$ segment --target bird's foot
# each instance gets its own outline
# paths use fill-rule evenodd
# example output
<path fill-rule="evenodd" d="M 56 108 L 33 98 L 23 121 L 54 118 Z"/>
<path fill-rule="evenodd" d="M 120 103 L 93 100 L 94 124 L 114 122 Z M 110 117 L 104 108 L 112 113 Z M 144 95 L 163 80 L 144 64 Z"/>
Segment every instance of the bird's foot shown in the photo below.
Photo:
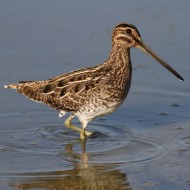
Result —
<path fill-rule="evenodd" d="M 80 136 L 80 138 L 82 141 L 85 140 L 93 135 L 93 132 L 87 131 L 83 129 L 81 129 Z"/>
<path fill-rule="evenodd" d="M 66 127 L 75 131 L 79 132 L 80 134 L 80 138 L 81 140 L 85 140 L 86 139 L 92 135 L 93 135 L 93 132 L 87 131 L 84 129 L 82 129 L 71 124 L 71 121 L 74 117 L 72 114 L 65 122 Z"/>

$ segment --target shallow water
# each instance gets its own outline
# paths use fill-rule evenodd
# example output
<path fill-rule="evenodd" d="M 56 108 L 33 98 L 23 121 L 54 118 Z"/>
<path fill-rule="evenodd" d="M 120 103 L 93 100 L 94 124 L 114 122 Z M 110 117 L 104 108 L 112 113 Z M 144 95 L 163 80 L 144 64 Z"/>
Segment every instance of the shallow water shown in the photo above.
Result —
<path fill-rule="evenodd" d="M 0 189 L 77 189 L 111 189 L 115 190 L 124 189 L 140 190 L 144 189 L 159 190 L 185 190 L 190 188 L 190 129 L 189 76 L 190 68 L 188 63 L 189 55 L 189 43 L 190 37 L 188 31 L 190 27 L 188 21 L 190 16 L 189 9 L 189 2 L 165 1 L 154 2 L 147 1 L 119 2 L 110 1 L 109 7 L 106 2 L 97 2 L 80 1 L 80 3 L 59 1 L 39 1 L 8 1 L 2 1 L 0 8 L 1 23 L 0 36 L 0 86 L 20 80 L 43 80 L 71 70 L 94 65 L 105 60 L 110 50 L 110 42 L 111 30 L 118 22 L 125 21 L 130 22 L 138 27 L 143 39 L 148 44 L 185 78 L 185 82 L 180 82 L 153 60 L 139 51 L 133 49 L 131 54 L 133 63 L 133 78 L 131 90 L 125 102 L 116 112 L 103 118 L 99 118 L 89 124 L 88 130 L 96 131 L 97 135 L 87 140 L 85 145 L 80 142 L 79 134 L 64 127 L 64 120 L 68 115 L 63 118 L 58 118 L 58 113 L 45 106 L 32 102 L 11 90 L 0 88 L 0 182 Z M 75 125 L 81 125 L 76 118 Z"/>

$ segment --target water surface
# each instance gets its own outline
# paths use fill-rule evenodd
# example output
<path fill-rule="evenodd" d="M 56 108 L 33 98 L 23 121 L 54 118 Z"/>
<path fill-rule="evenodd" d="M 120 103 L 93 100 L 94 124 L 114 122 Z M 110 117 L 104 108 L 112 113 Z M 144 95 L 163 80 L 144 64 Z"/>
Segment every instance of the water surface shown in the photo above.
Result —
<path fill-rule="evenodd" d="M 189 76 L 190 69 L 189 64 L 189 23 L 189 2 L 168 1 L 151 2 L 146 0 L 141 2 L 137 1 L 129 2 L 117 1 L 102 2 L 98 1 L 94 2 L 84 1 L 77 2 L 51 1 L 19 1 L 2 1 L 0 8 L 1 27 L 0 32 L 0 82 L 1 86 L 21 80 L 43 80 L 72 70 L 94 65 L 103 62 L 107 57 L 110 51 L 111 39 L 111 30 L 117 24 L 124 21 L 132 23 L 138 27 L 144 41 L 148 44 L 185 78 L 184 82 L 179 81 L 153 60 L 139 50 L 133 49 L 131 53 L 133 65 L 133 78 L 131 90 L 126 100 L 117 112 L 103 118 L 97 119 L 88 125 L 88 130 L 97 131 L 98 135 L 87 140 L 86 145 L 82 144 L 79 139 L 79 134 L 64 127 L 64 120 L 68 115 L 63 118 L 58 118 L 58 112 L 52 110 L 46 106 L 33 102 L 11 90 L 0 88 L 0 173 L 0 189 L 91 189 L 96 189 L 165 190 L 185 190 L 190 188 L 190 129 Z M 74 125 L 81 125 L 76 118 Z"/>

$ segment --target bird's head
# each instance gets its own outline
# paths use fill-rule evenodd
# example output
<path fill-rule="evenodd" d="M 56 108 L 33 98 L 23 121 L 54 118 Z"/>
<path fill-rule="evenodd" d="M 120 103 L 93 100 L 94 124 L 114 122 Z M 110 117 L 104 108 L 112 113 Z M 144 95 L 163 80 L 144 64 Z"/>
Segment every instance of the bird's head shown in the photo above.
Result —
<path fill-rule="evenodd" d="M 158 62 L 162 65 L 167 69 L 179 79 L 183 81 L 184 79 L 171 67 L 162 59 L 155 53 L 144 43 L 138 30 L 134 25 L 126 23 L 122 23 L 120 24 L 119 24 L 114 28 L 112 36 L 112 41 L 113 45 L 116 44 L 121 45 L 127 48 L 131 48 L 134 47 L 139 48 L 150 55 L 151 56 Z"/>
<path fill-rule="evenodd" d="M 112 38 L 113 43 L 117 43 L 117 44 L 119 43 L 124 45 L 128 48 L 135 47 L 137 47 L 139 43 L 141 40 L 141 36 L 136 27 L 133 25 L 126 23 L 122 23 L 118 25 L 114 28 Z"/>

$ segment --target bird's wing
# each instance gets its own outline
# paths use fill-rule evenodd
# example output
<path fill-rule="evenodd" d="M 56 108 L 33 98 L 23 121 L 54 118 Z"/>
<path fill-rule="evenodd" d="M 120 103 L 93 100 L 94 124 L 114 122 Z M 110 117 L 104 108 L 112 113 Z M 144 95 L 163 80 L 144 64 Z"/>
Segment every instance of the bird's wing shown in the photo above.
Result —
<path fill-rule="evenodd" d="M 68 111 L 77 111 L 81 105 L 85 104 L 89 98 L 94 95 L 94 92 L 98 93 L 98 91 L 101 91 L 99 83 L 105 81 L 106 75 L 109 71 L 110 68 L 107 70 L 100 65 L 94 67 L 73 71 L 53 78 L 48 80 L 42 81 L 22 81 L 19 85 L 17 89 L 20 93 L 26 96 L 35 101 L 39 102 L 44 103 L 55 109 L 59 110 Z"/>
<path fill-rule="evenodd" d="M 93 67 L 89 68 L 75 71 L 65 74 L 56 77 L 48 80 L 45 84 L 39 88 L 41 96 L 45 98 L 43 102 L 55 108 L 55 109 L 69 111 L 77 111 L 81 105 L 85 104 L 85 101 L 92 95 L 93 95 L 92 91 L 96 89 L 99 85 L 98 85 L 102 80 L 102 74 L 99 67 Z"/>

